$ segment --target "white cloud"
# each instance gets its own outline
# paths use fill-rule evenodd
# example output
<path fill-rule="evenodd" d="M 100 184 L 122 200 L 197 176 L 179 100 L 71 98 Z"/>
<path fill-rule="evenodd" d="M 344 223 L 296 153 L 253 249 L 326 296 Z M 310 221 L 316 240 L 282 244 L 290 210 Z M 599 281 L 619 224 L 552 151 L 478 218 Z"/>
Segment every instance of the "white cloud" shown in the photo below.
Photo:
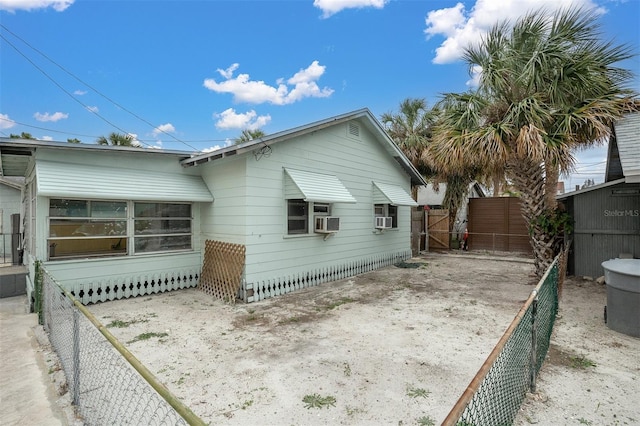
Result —
<path fill-rule="evenodd" d="M 4 114 L 0 113 L 0 129 L 9 129 L 15 126 L 17 124 L 12 120 L 11 120 L 7 114 Z"/>
<path fill-rule="evenodd" d="M 458 3 L 453 7 L 431 11 L 427 15 L 426 21 L 429 26 L 424 32 L 431 36 L 438 34 L 442 34 L 448 37 L 454 36 L 457 30 L 461 28 L 465 23 L 464 8 L 464 4 Z"/>
<path fill-rule="evenodd" d="M 212 115 L 218 120 L 215 124 L 216 128 L 221 129 L 242 129 L 255 130 L 267 125 L 271 120 L 271 115 L 258 116 L 254 110 L 251 110 L 245 113 L 236 113 L 235 109 L 230 108 L 221 113 Z"/>
<path fill-rule="evenodd" d="M 223 148 L 219 145 L 216 145 L 211 147 L 203 149 L 202 152 L 205 153 L 212 152 Z"/>
<path fill-rule="evenodd" d="M 224 70 L 220 69 L 216 69 L 218 70 L 216 71 L 226 79 L 230 79 L 233 75 L 234 71 L 238 69 L 239 65 L 238 63 L 235 63 L 231 65 L 231 66 Z"/>
<path fill-rule="evenodd" d="M 165 123 L 167 124 L 162 124 L 154 129 L 152 133 L 156 138 L 159 134 L 164 133 L 168 133 L 175 132 L 175 127 L 170 123 Z"/>
<path fill-rule="evenodd" d="M 52 141 L 54 140 L 52 136 L 44 136 L 39 140 L 48 141 Z"/>
<path fill-rule="evenodd" d="M 47 112 L 43 114 L 37 112 L 34 114 L 34 118 L 38 121 L 45 122 L 56 122 L 62 119 L 64 119 L 68 118 L 68 114 L 60 112 L 55 112 L 54 114 L 50 114 Z"/>
<path fill-rule="evenodd" d="M 327 18 L 345 9 L 354 8 L 363 8 L 372 7 L 378 9 L 382 9 L 389 0 L 314 0 L 314 6 L 322 10 L 323 14 L 323 18 Z"/>
<path fill-rule="evenodd" d="M 81 96 L 86 94 L 88 92 L 86 91 L 81 90 L 77 90 L 73 92 L 75 96 L 76 95 Z"/>
<path fill-rule="evenodd" d="M 446 38 L 436 50 L 433 62 L 437 64 L 449 63 L 460 59 L 465 49 L 474 43 L 479 42 L 484 34 L 497 22 L 505 20 L 515 21 L 526 13 L 543 8 L 551 14 L 558 10 L 573 7 L 598 8 L 593 0 L 477 0 L 471 10 L 467 12 L 463 3 L 458 3 L 453 7 L 429 11 L 425 19 L 426 26 L 425 33 L 429 39 L 438 34 Z M 598 7 L 599 13 L 604 13 L 604 9 Z"/>
<path fill-rule="evenodd" d="M 14 12 L 17 10 L 24 10 L 29 11 L 39 9 L 45 9 L 51 7 L 56 11 L 61 12 L 65 10 L 74 3 L 75 0 L 0 0 L 0 10 L 6 10 L 4 11 Z"/>
<path fill-rule="evenodd" d="M 138 140 L 138 135 L 133 133 L 128 133 L 126 134 L 132 138 L 132 140 L 131 145 L 134 147 L 142 147 L 143 144 Z"/>
<path fill-rule="evenodd" d="M 482 73 L 482 67 L 478 66 L 479 65 L 474 65 L 470 71 L 471 77 L 466 83 L 466 85 L 475 88 L 479 86 Z"/>
<path fill-rule="evenodd" d="M 96 106 L 87 106 L 86 109 L 91 112 L 93 113 L 97 113 L 99 110 L 100 109 Z"/>
<path fill-rule="evenodd" d="M 271 86 L 262 81 L 251 81 L 249 74 L 240 74 L 233 79 L 233 73 L 240 65 L 234 64 L 225 70 L 217 70 L 226 80 L 219 83 L 211 78 L 204 80 L 204 86 L 208 89 L 218 93 L 229 93 L 233 94 L 235 102 L 244 102 L 258 104 L 267 102 L 276 105 L 284 105 L 293 103 L 307 97 L 329 97 L 335 90 L 326 87 L 321 89 L 317 84 L 317 80 L 324 74 L 326 67 L 314 60 L 310 66 L 297 72 L 284 83 L 284 79 L 278 79 L 275 86 Z"/>

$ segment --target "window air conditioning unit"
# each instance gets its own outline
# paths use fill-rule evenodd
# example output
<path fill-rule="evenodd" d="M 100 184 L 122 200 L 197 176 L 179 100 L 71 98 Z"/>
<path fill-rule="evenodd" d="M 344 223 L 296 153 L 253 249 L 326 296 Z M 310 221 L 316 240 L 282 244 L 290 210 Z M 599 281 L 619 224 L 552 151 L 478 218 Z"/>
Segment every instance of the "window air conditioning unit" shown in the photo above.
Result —
<path fill-rule="evenodd" d="M 392 217 L 375 217 L 375 228 L 378 229 L 387 229 L 392 228 Z"/>
<path fill-rule="evenodd" d="M 315 216 L 315 232 L 320 233 L 334 233 L 339 231 L 340 221 L 339 217 L 323 216 Z"/>

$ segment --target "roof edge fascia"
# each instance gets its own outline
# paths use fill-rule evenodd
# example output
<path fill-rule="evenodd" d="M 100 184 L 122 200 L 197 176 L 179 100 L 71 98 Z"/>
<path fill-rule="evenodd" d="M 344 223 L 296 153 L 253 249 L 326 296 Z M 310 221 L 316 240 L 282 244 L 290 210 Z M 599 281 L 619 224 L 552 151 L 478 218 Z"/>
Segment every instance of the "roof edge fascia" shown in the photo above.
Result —
<path fill-rule="evenodd" d="M 623 183 L 629 183 L 627 179 L 623 178 L 619 179 L 592 186 L 579 190 L 557 195 L 556 198 L 558 200 L 569 198 L 573 196 L 578 195 L 592 191 L 604 188 L 618 184 Z"/>

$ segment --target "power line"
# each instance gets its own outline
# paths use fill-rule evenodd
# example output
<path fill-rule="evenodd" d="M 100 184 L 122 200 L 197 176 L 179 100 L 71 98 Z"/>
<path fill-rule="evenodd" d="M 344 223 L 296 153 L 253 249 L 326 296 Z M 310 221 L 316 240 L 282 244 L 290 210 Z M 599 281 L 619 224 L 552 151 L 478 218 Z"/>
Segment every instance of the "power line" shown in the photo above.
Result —
<path fill-rule="evenodd" d="M 111 126 L 117 129 L 121 132 L 125 134 L 130 134 L 126 131 L 110 121 L 95 111 L 90 109 L 88 105 L 85 104 L 79 100 L 75 97 L 45 71 L 36 64 L 16 47 L 16 46 L 7 39 L 4 35 L 0 34 L 0 38 L 1 38 L 29 62 L 33 66 L 38 70 L 54 84 L 72 99 L 76 102 L 83 106 L 86 110 L 92 113 L 98 117 Z M 146 145 L 150 146 L 151 145 L 145 144 Z"/>
<path fill-rule="evenodd" d="M 18 39 L 30 48 L 42 56 L 79 82 L 119 108 L 158 131 L 189 147 L 190 148 L 195 151 L 200 151 L 199 150 L 168 132 L 164 131 L 147 120 L 141 117 L 115 101 L 81 79 L 48 56 L 44 53 L 10 30 L 2 24 L 0 25 L 3 29 Z M 64 89 L 28 58 L 15 46 L 8 41 L 5 37 L 0 35 L 0 37 L 8 43 L 35 67 L 39 70 L 66 93 L 70 96 L 77 102 L 84 105 L 71 94 Z M 89 112 L 93 113 L 117 129 L 127 134 L 129 133 L 119 128 L 119 127 L 108 121 L 96 112 L 85 106 L 85 107 Z"/>
<path fill-rule="evenodd" d="M 27 127 L 46 131 L 50 132 L 66 134 L 70 135 L 83 137 L 98 138 L 98 136 L 92 135 L 81 134 L 68 131 L 63 131 L 37 126 L 31 125 L 24 123 L 19 122 L 12 119 L 6 119 L 0 116 L 0 120 L 17 124 L 23 126 Z"/>
<path fill-rule="evenodd" d="M 97 139 L 100 136 L 83 134 L 72 131 L 65 131 L 57 130 L 39 126 L 32 125 L 24 123 L 11 119 L 0 117 L 0 121 L 10 122 L 22 126 L 41 130 L 49 132 L 58 133 L 75 136 Z M 187 142 L 194 143 L 208 143 L 227 142 L 227 139 L 204 139 L 202 140 L 190 140 Z M 156 140 L 148 139 L 137 139 L 135 140 L 150 142 L 157 142 Z M 6 135 L 6 132 L 0 131 L 2 133 Z"/>

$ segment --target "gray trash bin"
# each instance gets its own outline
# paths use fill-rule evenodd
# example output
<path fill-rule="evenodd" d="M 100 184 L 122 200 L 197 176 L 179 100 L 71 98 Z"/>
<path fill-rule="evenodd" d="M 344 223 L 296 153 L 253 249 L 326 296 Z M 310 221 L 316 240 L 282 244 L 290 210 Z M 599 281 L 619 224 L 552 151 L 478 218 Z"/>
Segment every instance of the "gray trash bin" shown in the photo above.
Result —
<path fill-rule="evenodd" d="M 607 326 L 613 330 L 636 337 L 640 337 L 640 259 L 613 259 L 601 263 L 605 273 L 605 281 L 607 285 L 607 304 L 606 308 L 607 318 Z"/>

